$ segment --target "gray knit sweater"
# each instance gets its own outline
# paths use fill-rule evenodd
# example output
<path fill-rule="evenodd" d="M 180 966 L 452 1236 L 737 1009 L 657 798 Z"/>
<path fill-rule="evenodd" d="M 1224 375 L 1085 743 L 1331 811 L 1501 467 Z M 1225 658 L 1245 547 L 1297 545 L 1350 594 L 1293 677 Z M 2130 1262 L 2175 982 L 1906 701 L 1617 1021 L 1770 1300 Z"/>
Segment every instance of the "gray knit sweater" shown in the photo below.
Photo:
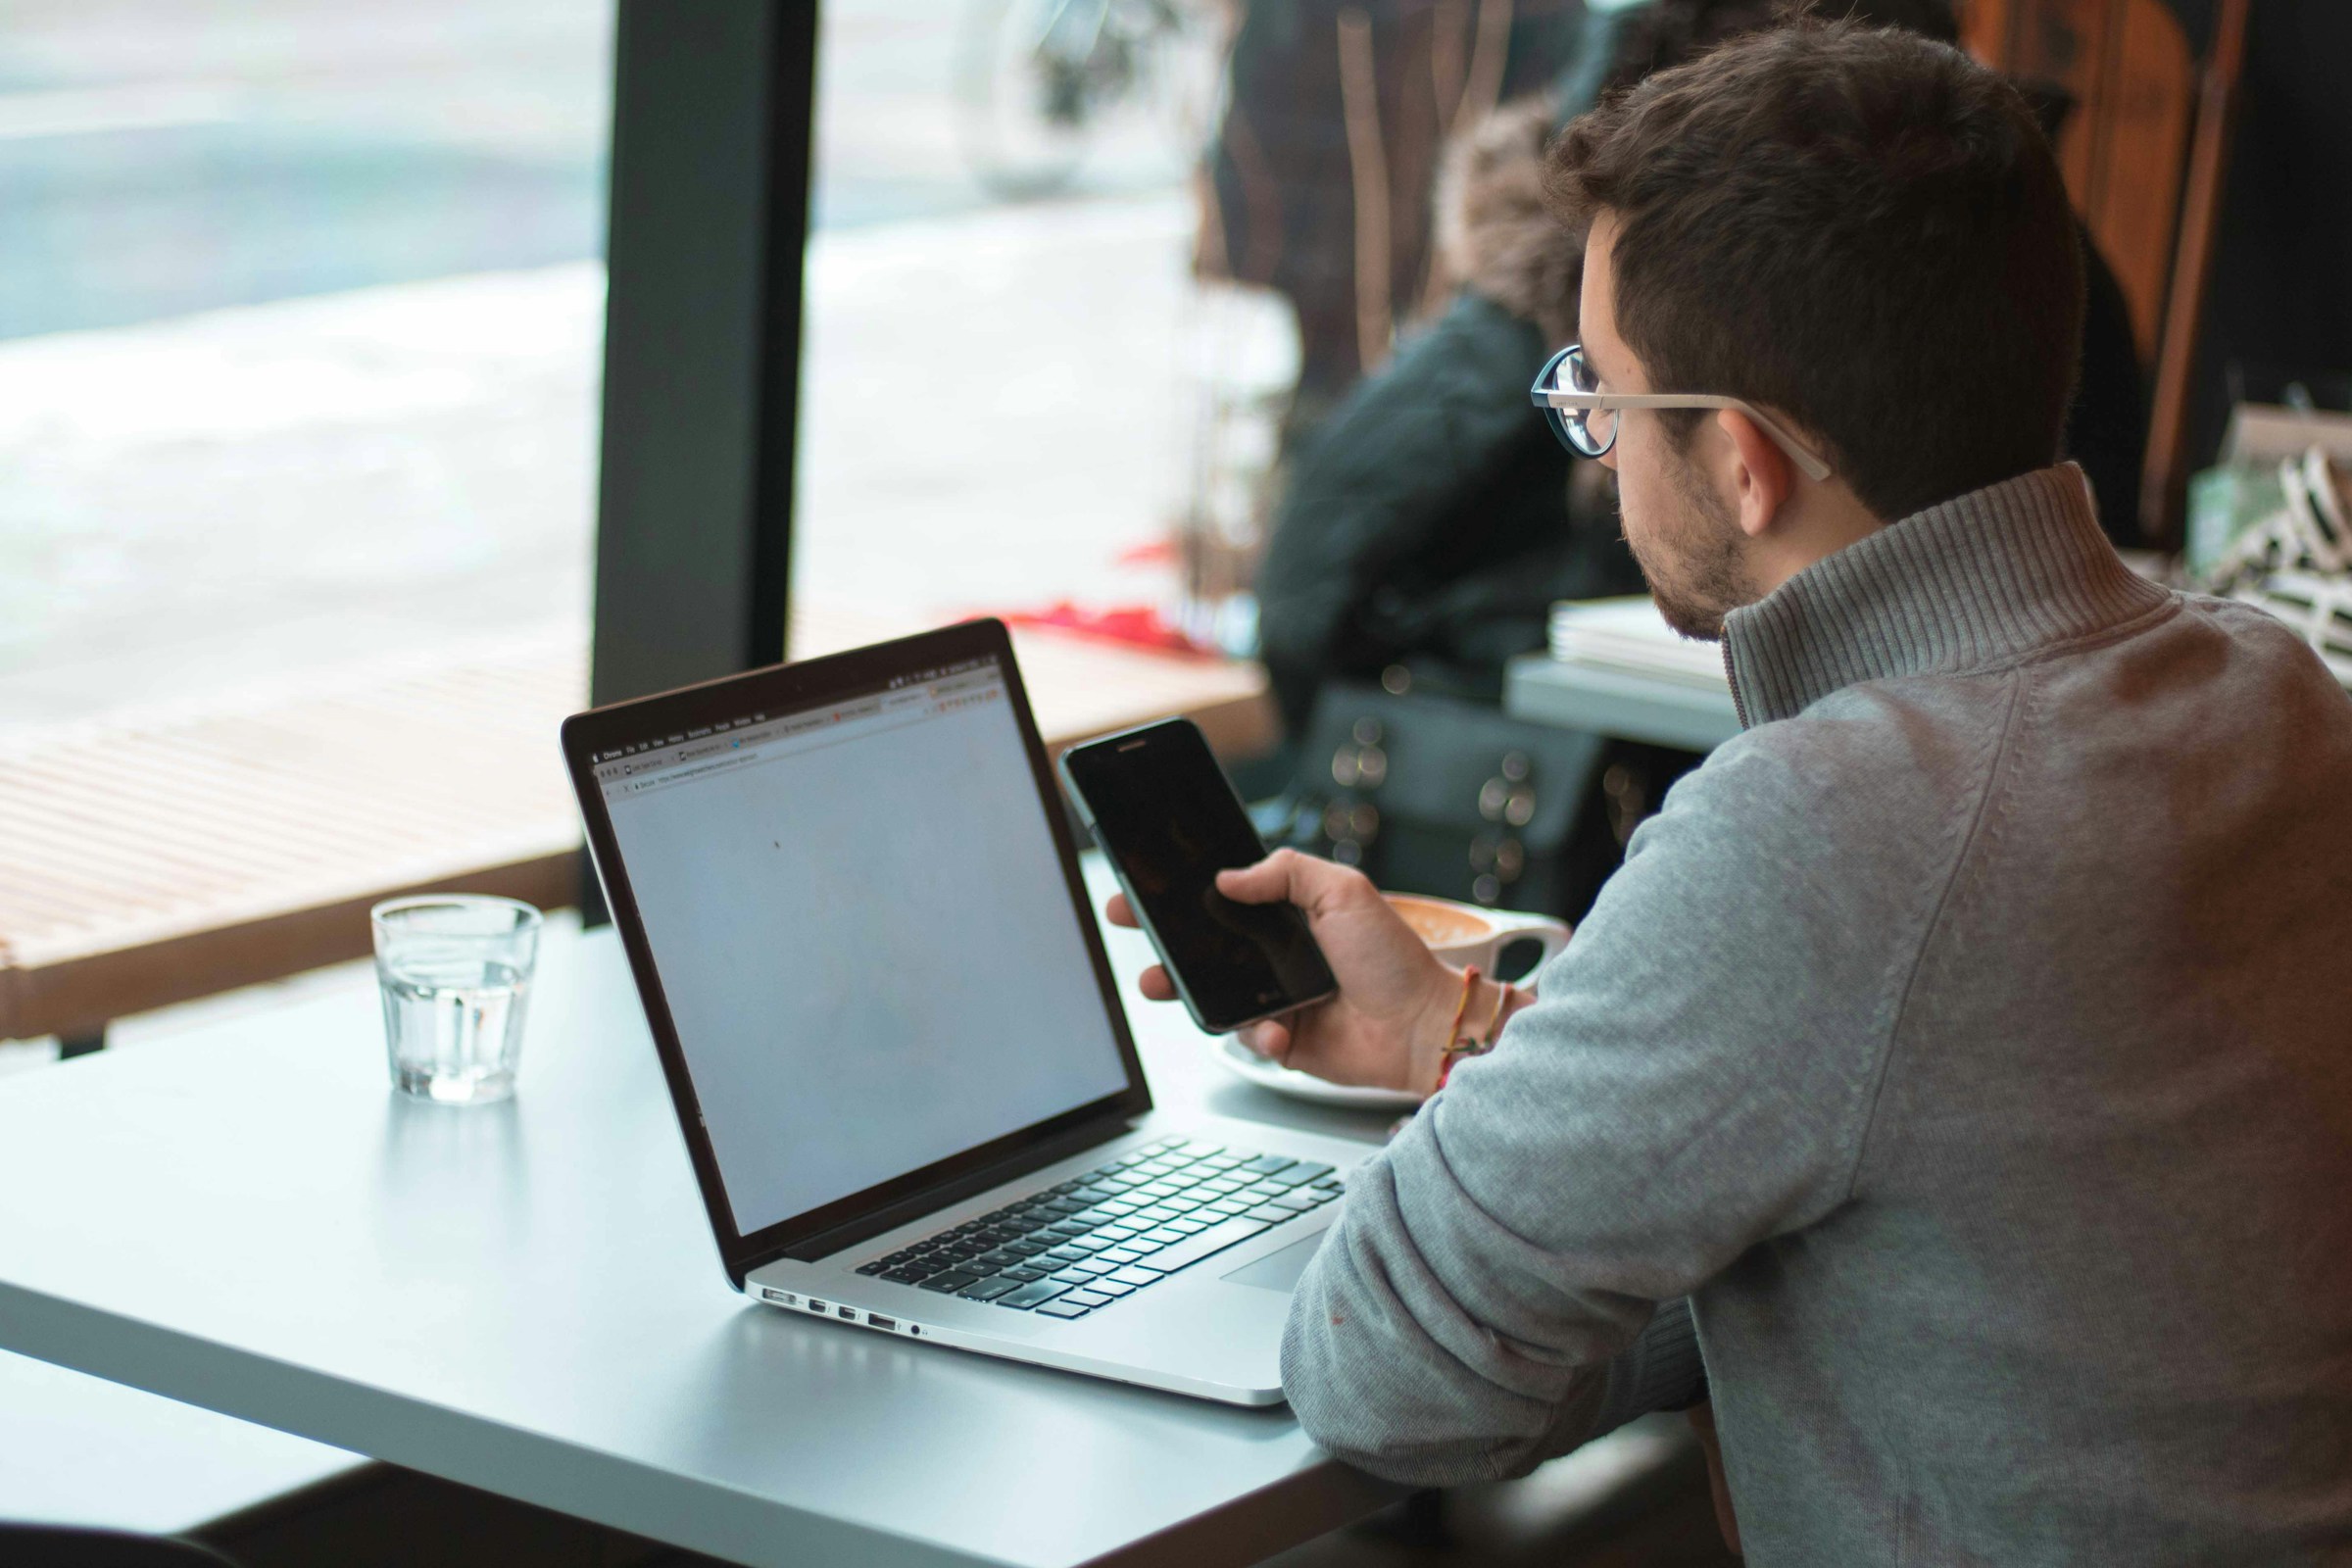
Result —
<path fill-rule="evenodd" d="M 1689 1398 L 1695 1369 L 1659 1305 L 1689 1297 L 1750 1562 L 1759 1564 L 2352 1562 L 2352 704 L 2296 637 L 2248 607 L 2171 594 L 2132 575 L 2102 538 L 2075 469 L 2037 471 L 1916 514 L 1809 568 L 1728 622 L 1727 660 L 1747 729 L 1674 788 L 1526 1010 L 1354 1180 L 1344 1215 L 1298 1288 L 1284 1350 L 1285 1387 L 1307 1431 L 1334 1452 L 1386 1476 L 1433 1485 L 1516 1474 L 1636 1412 Z"/>

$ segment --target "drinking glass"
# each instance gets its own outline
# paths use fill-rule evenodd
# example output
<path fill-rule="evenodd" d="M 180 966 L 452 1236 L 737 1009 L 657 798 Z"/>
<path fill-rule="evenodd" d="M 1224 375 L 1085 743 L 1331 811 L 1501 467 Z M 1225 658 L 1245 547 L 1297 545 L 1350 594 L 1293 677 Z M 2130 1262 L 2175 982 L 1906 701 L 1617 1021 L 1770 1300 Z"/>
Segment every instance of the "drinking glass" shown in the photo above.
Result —
<path fill-rule="evenodd" d="M 381 902 L 370 912 L 392 1080 L 398 1090 L 443 1103 L 482 1103 L 512 1095 L 542 917 L 539 910 L 518 901 L 483 895 L 424 895 Z"/>

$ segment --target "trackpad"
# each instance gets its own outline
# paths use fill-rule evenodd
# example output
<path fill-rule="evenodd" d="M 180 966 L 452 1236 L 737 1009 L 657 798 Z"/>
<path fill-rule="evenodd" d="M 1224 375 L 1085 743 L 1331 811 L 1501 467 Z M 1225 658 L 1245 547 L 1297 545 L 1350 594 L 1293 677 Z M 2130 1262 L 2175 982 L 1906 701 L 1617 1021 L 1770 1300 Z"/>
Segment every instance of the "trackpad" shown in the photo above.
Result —
<path fill-rule="evenodd" d="M 1291 1291 L 1319 1248 L 1327 1232 L 1327 1228 L 1222 1277 L 1228 1281 L 1287 1293 Z"/>

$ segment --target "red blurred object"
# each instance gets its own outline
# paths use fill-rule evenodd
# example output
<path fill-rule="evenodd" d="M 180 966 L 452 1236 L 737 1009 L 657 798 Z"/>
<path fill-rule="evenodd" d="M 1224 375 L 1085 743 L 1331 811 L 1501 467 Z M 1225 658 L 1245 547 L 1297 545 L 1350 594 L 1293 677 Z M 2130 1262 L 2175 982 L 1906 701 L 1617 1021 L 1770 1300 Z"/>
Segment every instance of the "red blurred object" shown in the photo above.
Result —
<path fill-rule="evenodd" d="M 1177 540 L 1170 535 L 1126 548 L 1113 556 L 1113 564 L 1120 566 L 1146 566 L 1176 564 L 1181 558 Z"/>
<path fill-rule="evenodd" d="M 1105 641 L 1205 659 L 1221 657 L 1216 650 L 1199 644 L 1168 622 L 1155 606 L 1133 606 L 1089 611 L 1063 599 L 1043 611 L 1002 612 L 1001 618 L 1012 625 L 1052 628 Z"/>

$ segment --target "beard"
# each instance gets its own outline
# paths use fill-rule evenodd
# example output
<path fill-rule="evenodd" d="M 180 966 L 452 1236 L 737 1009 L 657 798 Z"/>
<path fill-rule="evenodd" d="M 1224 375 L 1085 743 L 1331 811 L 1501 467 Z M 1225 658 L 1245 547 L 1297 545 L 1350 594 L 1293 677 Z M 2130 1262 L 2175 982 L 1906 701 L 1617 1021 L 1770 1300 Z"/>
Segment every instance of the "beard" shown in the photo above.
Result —
<path fill-rule="evenodd" d="M 1680 514 L 1644 543 L 1626 530 L 1626 539 L 1664 621 L 1682 636 L 1705 642 L 1720 642 L 1728 612 L 1760 599 L 1742 556 L 1742 538 L 1734 511 L 1702 483 L 1691 465 L 1675 461 L 1669 470 Z"/>

